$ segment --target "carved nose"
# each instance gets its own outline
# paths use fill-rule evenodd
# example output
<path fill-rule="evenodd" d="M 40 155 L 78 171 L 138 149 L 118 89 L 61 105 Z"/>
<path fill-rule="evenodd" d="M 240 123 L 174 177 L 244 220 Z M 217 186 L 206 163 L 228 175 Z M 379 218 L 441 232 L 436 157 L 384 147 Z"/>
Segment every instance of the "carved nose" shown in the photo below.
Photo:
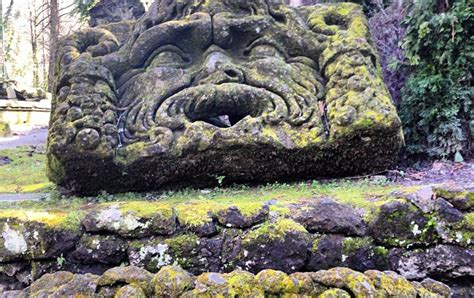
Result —
<path fill-rule="evenodd" d="M 221 71 L 228 81 L 229 82 L 233 82 L 242 83 L 244 80 L 244 76 L 242 71 L 233 65 L 227 64 L 223 66 Z"/>
<path fill-rule="evenodd" d="M 231 58 L 219 51 L 211 53 L 208 57 L 202 71 L 198 77 L 199 84 L 211 84 L 234 83 L 244 83 L 244 74 L 242 70 L 236 65 L 232 63 Z"/>

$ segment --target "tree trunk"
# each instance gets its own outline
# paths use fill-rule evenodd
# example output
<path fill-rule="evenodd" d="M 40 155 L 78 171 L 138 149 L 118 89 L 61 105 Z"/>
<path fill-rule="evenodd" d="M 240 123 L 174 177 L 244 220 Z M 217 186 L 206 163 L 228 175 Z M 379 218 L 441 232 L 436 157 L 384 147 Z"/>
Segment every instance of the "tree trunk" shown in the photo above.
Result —
<path fill-rule="evenodd" d="M 52 92 L 53 90 L 55 73 L 56 49 L 58 45 L 59 26 L 60 24 L 59 9 L 58 0 L 50 0 L 50 33 L 49 56 L 48 79 L 48 91 Z"/>
<path fill-rule="evenodd" d="M 35 24 L 35 19 L 34 15 L 35 11 L 35 8 L 32 8 L 30 4 L 28 4 L 29 15 L 30 37 L 32 53 L 33 68 L 32 73 L 33 71 L 33 87 L 39 87 L 40 83 L 39 82 L 39 68 L 38 57 L 37 36 L 37 32 Z"/>

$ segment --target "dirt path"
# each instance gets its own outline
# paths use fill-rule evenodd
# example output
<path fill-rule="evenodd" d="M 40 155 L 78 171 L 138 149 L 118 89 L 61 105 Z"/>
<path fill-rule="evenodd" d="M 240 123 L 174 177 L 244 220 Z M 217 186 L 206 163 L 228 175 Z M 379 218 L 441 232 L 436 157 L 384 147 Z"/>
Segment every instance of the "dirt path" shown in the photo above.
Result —
<path fill-rule="evenodd" d="M 45 193 L 0 193 L 0 202 L 5 202 L 26 201 L 37 201 L 45 198 L 49 195 Z"/>
<path fill-rule="evenodd" d="M 0 138 L 0 150 L 5 149 L 12 149 L 19 146 L 32 146 L 45 145 L 47 138 L 47 132 L 48 132 L 47 128 L 35 128 L 28 131 L 21 131 L 15 132 L 12 136 L 4 138 Z"/>

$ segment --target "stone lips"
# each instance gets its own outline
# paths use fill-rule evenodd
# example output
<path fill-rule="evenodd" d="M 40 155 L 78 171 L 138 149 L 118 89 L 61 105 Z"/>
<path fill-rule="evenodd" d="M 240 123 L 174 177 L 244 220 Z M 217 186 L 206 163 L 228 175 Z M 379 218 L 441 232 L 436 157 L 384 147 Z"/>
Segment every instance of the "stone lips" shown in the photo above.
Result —
<path fill-rule="evenodd" d="M 188 185 L 207 186 L 216 184 L 215 175 L 225 176 L 225 182 L 258 182 L 326 176 L 341 176 L 372 172 L 384 169 L 392 163 L 403 142 L 399 120 L 381 76 L 377 57 L 360 7 L 353 4 L 322 5 L 297 9 L 266 1 L 251 1 L 245 4 L 229 1 L 209 1 L 204 4 L 189 0 L 179 4 L 157 1 L 134 26 L 110 27 L 90 28 L 66 38 L 58 52 L 57 80 L 48 145 L 48 174 L 51 180 L 75 193 L 90 194 L 103 190 L 110 192 L 145 190 Z"/>

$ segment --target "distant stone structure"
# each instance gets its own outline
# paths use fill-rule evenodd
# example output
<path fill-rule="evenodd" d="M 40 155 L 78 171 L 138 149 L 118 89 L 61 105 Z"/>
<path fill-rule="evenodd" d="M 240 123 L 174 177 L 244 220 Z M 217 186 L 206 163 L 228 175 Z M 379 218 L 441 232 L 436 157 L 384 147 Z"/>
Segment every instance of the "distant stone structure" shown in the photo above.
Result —
<path fill-rule="evenodd" d="M 158 1 L 135 23 L 128 22 L 120 37 L 103 27 L 86 29 L 67 38 L 59 50 L 56 85 L 48 149 L 48 175 L 56 183 L 78 193 L 95 193 L 103 189 L 112 192 L 146 190 L 185 185 L 206 186 L 216 184 L 218 175 L 224 177 L 224 182 L 258 182 L 327 176 L 347 176 L 386 169 L 394 160 L 403 143 L 400 121 L 382 78 L 377 54 L 370 41 L 370 36 L 361 7 L 351 3 L 329 4 L 294 8 L 277 1 L 263 0 L 242 1 L 216 0 Z"/>
<path fill-rule="evenodd" d="M 90 15 L 90 19 L 89 24 L 92 27 L 118 22 L 130 20 L 135 20 L 141 17 L 145 12 L 145 8 L 140 0 L 102 0 L 89 11 Z"/>

